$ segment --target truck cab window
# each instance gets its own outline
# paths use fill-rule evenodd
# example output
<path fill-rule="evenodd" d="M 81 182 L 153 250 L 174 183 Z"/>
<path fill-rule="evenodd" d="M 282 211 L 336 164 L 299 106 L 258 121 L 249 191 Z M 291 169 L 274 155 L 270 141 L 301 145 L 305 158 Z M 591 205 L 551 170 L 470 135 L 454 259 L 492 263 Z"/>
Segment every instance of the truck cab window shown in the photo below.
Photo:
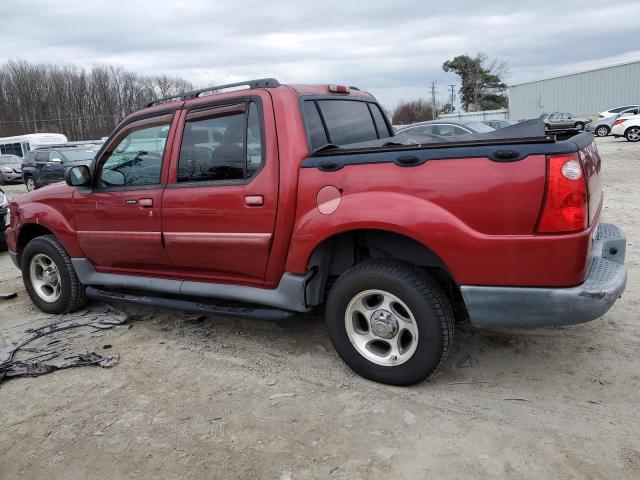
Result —
<path fill-rule="evenodd" d="M 187 118 L 182 139 L 178 168 L 177 182 L 223 181 L 248 179 L 255 175 L 264 162 L 262 123 L 258 106 L 255 102 L 249 102 L 248 107 L 241 105 L 211 109 L 210 114 L 194 112 L 194 119 Z"/>
<path fill-rule="evenodd" d="M 98 187 L 105 188 L 120 186 L 137 186 L 160 184 L 162 161 L 169 124 L 162 124 L 140 128 L 129 133 L 119 142 L 115 148 L 106 154 L 106 159 L 102 165 L 98 178 Z"/>

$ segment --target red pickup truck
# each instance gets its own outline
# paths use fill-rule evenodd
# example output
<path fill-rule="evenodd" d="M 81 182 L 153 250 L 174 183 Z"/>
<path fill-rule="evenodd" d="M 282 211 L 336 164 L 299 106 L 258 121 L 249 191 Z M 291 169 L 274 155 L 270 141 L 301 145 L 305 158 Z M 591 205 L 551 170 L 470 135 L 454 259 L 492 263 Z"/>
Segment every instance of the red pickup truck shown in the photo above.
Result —
<path fill-rule="evenodd" d="M 126 118 L 114 131 L 90 165 L 68 169 L 65 181 L 13 199 L 6 236 L 11 256 L 35 305 L 47 313 L 64 313 L 78 309 L 86 299 L 120 300 L 181 310 L 255 318 L 280 319 L 324 304 L 329 335 L 342 359 L 359 374 L 384 383 L 406 385 L 420 381 L 438 369 L 451 346 L 455 321 L 468 321 L 477 326 L 533 326 L 570 324 L 593 320 L 606 312 L 625 289 L 625 236 L 616 226 L 598 223 L 602 206 L 601 162 L 591 134 L 583 133 L 562 139 L 516 125 L 490 134 L 421 140 L 396 138 L 384 113 L 371 95 L 353 87 L 282 85 L 273 79 L 263 79 L 182 94 L 153 102 Z"/>

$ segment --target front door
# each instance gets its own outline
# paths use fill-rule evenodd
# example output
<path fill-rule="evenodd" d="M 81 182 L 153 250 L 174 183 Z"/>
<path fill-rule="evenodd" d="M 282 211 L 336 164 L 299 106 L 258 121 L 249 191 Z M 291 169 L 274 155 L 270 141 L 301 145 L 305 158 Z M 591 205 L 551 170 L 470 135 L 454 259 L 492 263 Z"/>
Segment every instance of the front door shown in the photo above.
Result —
<path fill-rule="evenodd" d="M 59 182 L 64 180 L 64 168 L 63 164 L 64 160 L 62 156 L 59 152 L 52 151 L 49 155 L 49 162 L 46 169 L 46 180 L 48 184 Z"/>
<path fill-rule="evenodd" d="M 216 282 L 235 282 L 259 286 L 263 283 L 270 250 L 275 221 L 277 202 L 278 161 L 273 110 L 268 93 L 257 91 L 252 96 L 230 104 L 193 108 L 186 112 L 180 148 L 171 170 L 171 181 L 163 193 L 163 231 L 165 247 L 177 275 L 183 278 Z"/>
<path fill-rule="evenodd" d="M 137 274 L 160 274 L 169 266 L 169 260 L 163 248 L 161 234 L 161 210 L 162 192 L 166 183 L 168 159 L 170 153 L 171 125 L 175 114 L 171 113 L 138 121 L 125 126 L 109 143 L 96 162 L 92 189 L 77 189 L 74 199 L 76 225 L 79 242 L 86 255 L 97 270 Z"/>

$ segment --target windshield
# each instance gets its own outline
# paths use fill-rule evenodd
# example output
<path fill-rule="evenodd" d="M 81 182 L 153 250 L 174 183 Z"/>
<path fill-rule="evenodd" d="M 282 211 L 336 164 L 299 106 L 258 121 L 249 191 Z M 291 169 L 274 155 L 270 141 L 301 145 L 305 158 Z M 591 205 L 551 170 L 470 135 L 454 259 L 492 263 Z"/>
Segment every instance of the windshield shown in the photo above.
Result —
<path fill-rule="evenodd" d="M 21 163 L 21 158 L 17 156 L 11 155 L 0 155 L 0 164 L 12 164 Z"/>
<path fill-rule="evenodd" d="M 94 150 L 64 150 L 63 153 L 65 157 L 68 161 L 75 161 L 90 160 L 94 158 L 96 151 Z"/>

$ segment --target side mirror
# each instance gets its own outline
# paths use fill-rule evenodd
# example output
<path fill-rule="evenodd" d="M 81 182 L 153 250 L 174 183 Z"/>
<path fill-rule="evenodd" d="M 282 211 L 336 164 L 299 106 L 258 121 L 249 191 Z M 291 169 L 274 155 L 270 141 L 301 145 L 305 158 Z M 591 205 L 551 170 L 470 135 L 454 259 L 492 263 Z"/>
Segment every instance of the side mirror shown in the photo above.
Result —
<path fill-rule="evenodd" d="M 77 187 L 82 186 L 90 186 L 91 184 L 92 178 L 90 169 L 84 165 L 79 165 L 66 170 L 65 173 L 65 180 L 68 185 Z"/>

